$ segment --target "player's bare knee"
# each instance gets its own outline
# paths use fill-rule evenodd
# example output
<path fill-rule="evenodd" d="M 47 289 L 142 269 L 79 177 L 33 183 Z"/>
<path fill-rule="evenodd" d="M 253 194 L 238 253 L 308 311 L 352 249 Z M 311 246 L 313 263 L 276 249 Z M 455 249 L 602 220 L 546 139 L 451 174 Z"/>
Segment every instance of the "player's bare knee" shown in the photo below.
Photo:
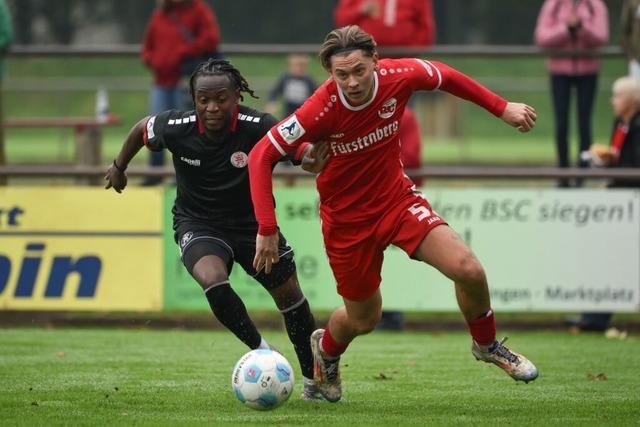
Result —
<path fill-rule="evenodd" d="M 480 286 L 486 283 L 486 275 L 484 269 L 476 257 L 471 252 L 462 257 L 461 259 L 454 278 L 455 282 L 462 285 L 475 286 Z"/>
<path fill-rule="evenodd" d="M 373 331 L 376 327 L 379 322 L 382 313 L 378 313 L 362 318 L 352 320 L 352 326 L 357 335 L 364 335 L 369 333 Z"/>

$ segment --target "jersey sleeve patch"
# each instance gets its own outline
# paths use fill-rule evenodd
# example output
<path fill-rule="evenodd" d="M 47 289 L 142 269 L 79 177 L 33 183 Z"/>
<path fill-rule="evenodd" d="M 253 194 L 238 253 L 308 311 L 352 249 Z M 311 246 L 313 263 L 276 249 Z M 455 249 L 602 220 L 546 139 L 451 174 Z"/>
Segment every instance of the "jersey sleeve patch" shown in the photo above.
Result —
<path fill-rule="evenodd" d="M 154 127 L 156 116 L 152 116 L 147 122 L 146 127 L 146 132 L 147 140 L 151 140 L 151 139 L 155 138 Z"/>
<path fill-rule="evenodd" d="M 279 125 L 278 124 L 277 130 L 280 135 L 285 142 L 290 145 L 295 142 L 305 134 L 305 130 L 298 119 L 294 113 L 293 115 Z"/>

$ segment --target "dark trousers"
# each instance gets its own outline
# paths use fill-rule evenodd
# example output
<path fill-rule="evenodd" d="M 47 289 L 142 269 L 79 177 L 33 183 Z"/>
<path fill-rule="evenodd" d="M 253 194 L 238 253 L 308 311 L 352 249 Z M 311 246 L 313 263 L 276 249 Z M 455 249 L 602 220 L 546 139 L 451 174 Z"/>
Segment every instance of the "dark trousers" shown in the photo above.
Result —
<path fill-rule="evenodd" d="M 579 150 L 577 154 L 577 166 L 586 168 L 589 164 L 579 158 L 581 153 L 588 150 L 592 142 L 592 116 L 596 93 L 598 74 L 593 74 L 578 76 L 559 75 L 551 74 L 551 82 L 555 119 L 555 139 L 557 151 L 558 166 L 564 168 L 569 167 L 569 114 L 572 88 L 574 87 L 577 95 L 577 102 L 579 141 Z M 561 181 L 560 186 L 568 186 L 567 182 Z"/>

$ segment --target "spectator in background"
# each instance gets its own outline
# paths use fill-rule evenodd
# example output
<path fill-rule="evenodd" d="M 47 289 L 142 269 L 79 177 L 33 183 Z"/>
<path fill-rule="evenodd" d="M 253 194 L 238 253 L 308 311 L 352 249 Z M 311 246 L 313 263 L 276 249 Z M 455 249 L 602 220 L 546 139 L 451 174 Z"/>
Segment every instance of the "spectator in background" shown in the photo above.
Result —
<path fill-rule="evenodd" d="M 588 150 L 592 142 L 592 114 L 596 93 L 598 76 L 601 65 L 599 58 L 586 56 L 555 56 L 548 59 L 548 66 L 551 76 L 552 95 L 555 114 L 555 136 L 559 167 L 569 168 L 568 119 L 572 87 L 576 87 L 580 148 L 578 155 L 578 165 L 585 168 L 589 164 L 582 160 L 581 153 Z M 542 48 L 567 51 L 568 53 L 578 51 L 593 51 L 607 42 L 609 33 L 607 5 L 601 0 L 545 0 L 538 18 L 535 36 L 536 44 Z M 567 180 L 560 180 L 559 187 L 571 186 Z"/>
<path fill-rule="evenodd" d="M 597 144 L 592 146 L 589 153 L 589 159 L 596 166 L 601 166 L 617 168 L 640 168 L 640 80 L 629 76 L 617 79 L 613 86 L 611 102 L 615 117 L 612 131 L 610 144 L 606 146 Z M 601 313 L 583 313 L 578 317 L 571 317 L 566 320 L 569 325 L 584 331 L 606 331 L 609 326 L 613 313 Z M 615 179 L 610 182 L 609 188 L 640 188 L 640 181 Z"/>
<path fill-rule="evenodd" d="M 640 0 L 625 0 L 623 4 L 621 26 L 621 41 L 623 48 L 629 59 L 629 75 L 640 80 Z"/>
<path fill-rule="evenodd" d="M 288 63 L 287 72 L 281 75 L 276 84 L 271 89 L 268 96 L 268 103 L 264 111 L 277 117 L 287 117 L 297 110 L 316 89 L 317 85 L 313 78 L 309 74 L 309 56 L 301 54 L 291 54 L 288 58 Z M 282 98 L 283 104 L 282 115 L 278 114 L 279 110 L 278 100 Z"/>
<path fill-rule="evenodd" d="M 611 103 L 615 117 L 612 131 L 610 144 L 606 146 L 595 144 L 590 148 L 589 158 L 595 166 L 631 168 L 640 168 L 640 80 L 627 76 L 616 80 L 613 85 Z M 610 188 L 640 188 L 640 181 L 613 180 L 609 185 Z"/>
<path fill-rule="evenodd" d="M 4 119 L 3 110 L 3 78 L 5 70 L 4 59 L 12 40 L 12 26 L 10 13 L 4 0 L 0 0 L 0 124 L 2 124 Z M 4 126 L 0 126 L 0 166 L 4 165 L 6 161 L 4 142 Z M 6 185 L 6 178 L 0 176 L 0 185 Z"/>
<path fill-rule="evenodd" d="M 190 97 L 186 93 L 186 87 L 181 80 L 190 75 L 199 63 L 211 57 L 217 58 L 220 36 L 216 16 L 203 0 L 158 0 L 156 8 L 147 26 L 142 52 L 142 59 L 154 74 L 154 84 L 150 96 L 150 114 L 157 114 L 170 109 L 185 110 L 192 109 Z M 164 153 L 151 153 L 150 160 L 151 166 L 164 166 Z M 156 179 L 145 182 L 149 184 L 156 184 L 161 181 Z"/>
<path fill-rule="evenodd" d="M 435 41 L 435 24 L 433 16 L 432 0 L 340 0 L 334 12 L 334 18 L 338 27 L 355 24 L 373 36 L 379 47 L 392 46 L 420 46 L 427 47 L 433 45 Z"/>

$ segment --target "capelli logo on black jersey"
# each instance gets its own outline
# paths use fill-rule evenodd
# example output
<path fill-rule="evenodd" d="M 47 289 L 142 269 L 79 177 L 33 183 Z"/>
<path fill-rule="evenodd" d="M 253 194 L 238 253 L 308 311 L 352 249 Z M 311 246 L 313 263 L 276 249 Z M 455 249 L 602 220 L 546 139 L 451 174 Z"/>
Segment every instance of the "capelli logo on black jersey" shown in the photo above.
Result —
<path fill-rule="evenodd" d="M 197 167 L 201 166 L 201 160 L 199 159 L 191 159 L 183 157 L 180 157 L 180 160 L 192 166 L 196 166 Z"/>

